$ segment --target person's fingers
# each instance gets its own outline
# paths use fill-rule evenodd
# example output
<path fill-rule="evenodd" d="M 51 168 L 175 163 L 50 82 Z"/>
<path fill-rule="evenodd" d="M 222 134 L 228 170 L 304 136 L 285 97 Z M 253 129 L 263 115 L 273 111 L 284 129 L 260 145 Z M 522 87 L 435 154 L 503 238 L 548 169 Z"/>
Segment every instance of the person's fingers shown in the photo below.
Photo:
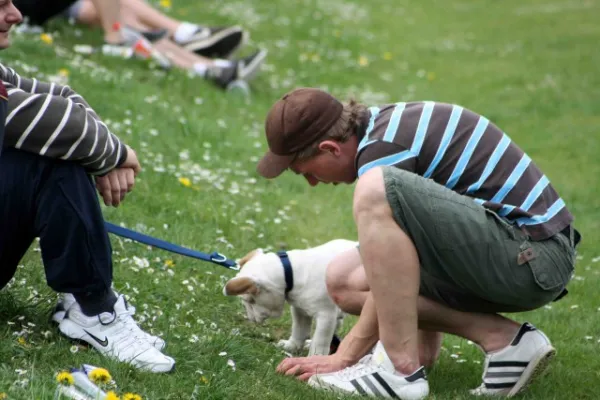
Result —
<path fill-rule="evenodd" d="M 302 368 L 302 365 L 298 364 L 296 364 L 296 365 L 289 369 L 285 372 L 285 375 L 290 376 L 295 376 L 300 375 L 304 372 Z"/>
<path fill-rule="evenodd" d="M 291 357 L 285 359 L 281 361 L 276 370 L 277 372 L 284 373 L 288 370 L 294 366 L 298 364 L 299 360 L 303 359 L 301 358 L 295 357 Z"/>
<path fill-rule="evenodd" d="M 110 182 L 111 190 L 112 201 L 111 205 L 115 207 L 117 207 L 119 204 L 121 200 L 121 195 L 120 197 L 121 192 L 119 178 L 118 180 L 118 175 L 113 171 L 107 175 L 108 178 Z"/>
<path fill-rule="evenodd" d="M 97 188 L 99 192 L 103 199 L 105 205 L 107 206 L 111 206 L 112 204 L 112 195 L 111 188 L 109 180 L 107 176 L 103 176 L 96 179 Z"/>
<path fill-rule="evenodd" d="M 135 173 L 133 169 L 127 168 L 126 170 L 125 168 L 127 185 L 127 190 L 128 192 L 132 191 L 135 185 Z"/>
<path fill-rule="evenodd" d="M 117 170 L 117 176 L 119 181 L 120 191 L 120 201 L 124 201 L 123 200 L 125 196 L 128 191 L 128 186 L 127 177 L 126 173 L 127 169 L 123 170 Z"/>
<path fill-rule="evenodd" d="M 311 371 L 309 372 L 305 372 L 301 374 L 301 375 L 297 377 L 297 379 L 302 381 L 306 381 L 312 376 L 316 374 L 316 372 L 315 371 Z"/>

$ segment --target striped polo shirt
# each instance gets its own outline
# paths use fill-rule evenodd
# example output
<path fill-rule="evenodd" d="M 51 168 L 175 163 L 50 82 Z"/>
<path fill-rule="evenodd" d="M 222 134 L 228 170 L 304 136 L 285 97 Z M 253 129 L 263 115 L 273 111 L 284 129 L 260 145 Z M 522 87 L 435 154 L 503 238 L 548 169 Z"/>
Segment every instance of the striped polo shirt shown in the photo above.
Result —
<path fill-rule="evenodd" d="M 551 237 L 572 223 L 573 217 L 547 178 L 534 163 L 510 138 L 488 119 L 460 106 L 436 102 L 407 102 L 368 108 L 368 119 L 359 134 L 359 146 L 355 162 L 359 177 L 371 168 L 378 166 L 395 166 L 433 180 L 460 194 L 471 197 L 477 202 L 517 225 L 534 240 L 541 240 Z"/>

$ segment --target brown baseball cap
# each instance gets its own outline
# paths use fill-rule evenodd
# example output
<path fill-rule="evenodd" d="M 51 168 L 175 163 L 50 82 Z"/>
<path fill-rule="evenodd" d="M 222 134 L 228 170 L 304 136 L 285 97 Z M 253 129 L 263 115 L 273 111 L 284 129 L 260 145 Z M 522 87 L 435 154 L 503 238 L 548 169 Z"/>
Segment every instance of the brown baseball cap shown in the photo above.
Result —
<path fill-rule="evenodd" d="M 296 154 L 321 138 L 334 124 L 339 118 L 343 110 L 343 106 L 341 102 L 325 91 L 314 88 L 300 88 L 287 93 L 272 106 L 267 116 L 265 124 L 265 131 L 269 149 L 257 165 L 257 172 L 264 177 L 270 179 L 278 176 L 288 168 L 293 161 Z"/>

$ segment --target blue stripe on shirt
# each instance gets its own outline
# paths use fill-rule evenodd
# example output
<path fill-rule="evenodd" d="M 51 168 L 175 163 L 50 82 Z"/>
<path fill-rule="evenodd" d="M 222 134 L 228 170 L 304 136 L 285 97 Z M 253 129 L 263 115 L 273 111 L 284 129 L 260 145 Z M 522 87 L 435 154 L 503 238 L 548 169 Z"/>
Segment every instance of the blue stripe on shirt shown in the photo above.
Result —
<path fill-rule="evenodd" d="M 526 211 L 529 209 L 541 194 L 546 187 L 548 186 L 549 182 L 548 178 L 544 174 L 540 179 L 529 194 L 523 203 L 520 208 Z"/>
<path fill-rule="evenodd" d="M 358 172 L 358 177 L 359 177 L 366 172 L 372 168 L 380 166 L 388 166 L 397 164 L 410 158 L 415 156 L 411 152 L 407 150 L 400 151 L 401 152 L 384 157 L 377 159 L 366 164 L 361 167 Z"/>
<path fill-rule="evenodd" d="M 442 159 L 456 131 L 463 109 L 462 107 L 454 105 L 452 111 L 452 112 L 445 130 L 439 145 L 438 149 L 434 158 L 429 166 L 423 176 L 426 178 L 430 178 L 433 173 Z"/>
<path fill-rule="evenodd" d="M 524 153 L 521 159 L 508 178 L 502 187 L 494 196 L 490 201 L 496 203 L 500 203 L 506 196 L 514 187 L 517 182 L 523 174 L 529 165 L 532 160 Z"/>
<path fill-rule="evenodd" d="M 425 138 L 431 117 L 434 107 L 434 102 L 425 102 L 423 108 L 416 131 L 411 148 L 411 152 L 416 155 L 420 154 L 421 149 Z"/>
<path fill-rule="evenodd" d="M 369 140 L 369 136 L 372 131 L 374 127 L 375 121 L 380 111 L 380 108 L 376 107 L 369 107 L 368 109 L 371 115 L 367 128 L 366 132 L 360 143 L 359 142 L 358 151 L 359 151 L 363 148 L 370 143 Z"/>
<path fill-rule="evenodd" d="M 518 218 L 516 221 L 519 226 L 524 225 L 536 225 L 541 224 L 547 222 L 555 216 L 566 206 L 563 200 L 559 197 L 553 204 L 544 215 L 538 215 L 531 217 L 526 217 Z"/>
<path fill-rule="evenodd" d="M 385 132 L 383 137 L 383 141 L 388 142 L 393 142 L 398 130 L 400 123 L 403 111 L 405 110 L 406 103 L 397 103 L 391 116 L 389 121 Z"/>
<path fill-rule="evenodd" d="M 476 147 L 484 133 L 490 121 L 484 117 L 480 116 L 479 120 L 469 139 L 469 140 L 458 161 L 451 175 L 446 183 L 446 186 L 451 189 L 454 187 L 461 177 Z"/>
<path fill-rule="evenodd" d="M 476 191 L 480 189 L 483 184 L 488 178 L 496 167 L 499 161 L 510 144 L 511 142 L 510 138 L 506 135 L 504 135 L 500 142 L 497 145 L 495 149 L 489 159 L 478 181 L 473 184 L 467 189 L 466 193 L 471 193 Z"/>

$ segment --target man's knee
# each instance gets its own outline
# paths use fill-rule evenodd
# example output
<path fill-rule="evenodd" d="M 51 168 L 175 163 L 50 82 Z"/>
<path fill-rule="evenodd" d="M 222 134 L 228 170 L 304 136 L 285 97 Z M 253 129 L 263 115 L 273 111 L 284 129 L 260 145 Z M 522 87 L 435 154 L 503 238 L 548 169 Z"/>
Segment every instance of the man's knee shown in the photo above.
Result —
<path fill-rule="evenodd" d="M 342 302 L 342 297 L 348 290 L 348 279 L 346 266 L 339 260 L 336 258 L 328 264 L 326 274 L 326 285 L 328 293 L 332 300 L 339 306 Z"/>
<path fill-rule="evenodd" d="M 357 249 L 352 249 L 342 253 L 337 256 L 328 264 L 326 272 L 326 286 L 329 294 L 332 299 L 338 306 L 344 302 L 344 296 L 353 291 L 362 290 L 364 285 L 357 285 L 357 283 L 352 281 L 361 265 L 360 255 Z"/>
<path fill-rule="evenodd" d="M 387 200 L 383 172 L 383 168 L 377 167 L 371 169 L 361 176 L 356 185 L 354 192 L 353 210 L 355 219 L 364 214 L 375 215 L 379 215 L 383 216 L 389 214 L 389 206 Z"/>

